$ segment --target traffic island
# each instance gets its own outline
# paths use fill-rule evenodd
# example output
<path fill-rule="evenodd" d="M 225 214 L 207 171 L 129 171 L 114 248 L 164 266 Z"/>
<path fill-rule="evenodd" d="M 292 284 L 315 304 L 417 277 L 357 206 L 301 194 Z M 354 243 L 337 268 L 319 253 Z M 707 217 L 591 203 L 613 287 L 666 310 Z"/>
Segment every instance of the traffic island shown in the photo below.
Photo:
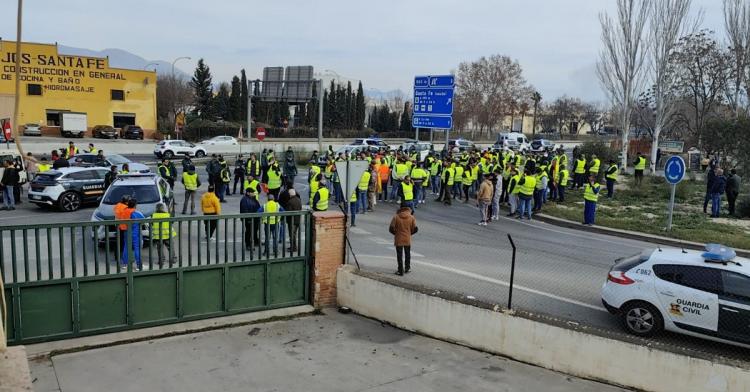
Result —
<path fill-rule="evenodd" d="M 407 330 L 580 377 L 641 390 L 657 392 L 718 392 L 745 391 L 750 383 L 750 365 L 745 362 L 707 354 L 701 357 L 678 347 L 663 347 L 651 341 L 577 324 L 554 318 L 522 311 L 508 311 L 496 304 L 485 303 L 454 294 L 423 287 L 413 286 L 391 277 L 356 270 L 350 266 L 340 269 L 337 277 L 339 306 L 347 307 L 360 314 L 383 321 Z"/>

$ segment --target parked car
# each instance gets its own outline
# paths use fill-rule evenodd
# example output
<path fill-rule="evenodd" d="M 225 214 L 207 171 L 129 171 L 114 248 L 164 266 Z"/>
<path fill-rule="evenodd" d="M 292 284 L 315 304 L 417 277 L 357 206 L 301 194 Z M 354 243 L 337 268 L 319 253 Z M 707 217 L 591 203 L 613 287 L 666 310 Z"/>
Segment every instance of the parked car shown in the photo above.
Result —
<path fill-rule="evenodd" d="M 530 146 L 531 151 L 536 152 L 541 152 L 554 150 L 557 146 L 553 143 L 546 139 L 536 139 L 531 142 Z"/>
<path fill-rule="evenodd" d="M 380 152 L 380 148 L 376 146 L 364 145 L 349 145 L 338 148 L 334 153 L 334 159 L 338 157 L 341 152 L 347 157 L 351 157 L 352 154 L 357 155 L 361 152 L 366 150 L 373 154 Z M 327 158 L 322 154 L 315 163 L 317 165 L 322 167 L 326 166 L 328 162 Z"/>
<path fill-rule="evenodd" d="M 97 167 L 88 168 L 84 167 L 66 167 L 37 174 L 30 184 L 28 195 L 29 201 L 40 206 L 55 207 L 65 212 L 75 211 L 85 204 L 98 203 L 105 191 L 104 179 L 108 169 Z"/>
<path fill-rule="evenodd" d="M 716 244 L 708 244 L 704 251 L 669 249 L 650 250 L 621 260 L 612 267 L 602 288 L 602 303 L 609 312 L 620 317 L 624 328 L 632 334 L 640 336 L 652 336 L 664 330 L 750 348 L 750 259 L 736 257 L 735 250 Z"/>
<path fill-rule="evenodd" d="M 452 150 L 457 147 L 460 152 L 467 151 L 471 151 L 475 149 L 476 148 L 474 143 L 470 141 L 462 139 L 450 139 L 449 142 L 449 149 Z"/>
<path fill-rule="evenodd" d="M 413 140 L 407 140 L 402 146 L 402 150 L 410 153 L 413 151 L 419 154 L 418 159 L 420 162 L 424 160 L 433 149 L 433 144 L 429 142 L 425 142 Z"/>
<path fill-rule="evenodd" d="M 41 126 L 38 124 L 29 123 L 31 124 L 25 124 L 23 128 L 23 135 L 26 136 L 41 136 L 42 134 L 41 130 Z"/>
<path fill-rule="evenodd" d="M 165 140 L 158 142 L 154 150 L 154 155 L 158 158 L 165 158 L 170 159 L 176 156 L 182 156 L 187 155 L 192 157 L 201 158 L 206 156 L 206 152 L 205 148 L 183 140 Z"/>
<path fill-rule="evenodd" d="M 96 125 L 92 130 L 92 134 L 94 138 L 116 139 L 120 136 L 117 131 L 114 127 L 106 125 Z"/>
<path fill-rule="evenodd" d="M 135 125 L 127 125 L 121 129 L 120 134 L 121 139 L 137 139 L 144 140 L 144 133 L 143 129 L 139 126 Z"/>
<path fill-rule="evenodd" d="M 237 139 L 231 136 L 217 136 L 210 139 L 204 140 L 197 144 L 205 146 L 212 145 L 237 145 L 238 143 Z"/>
<path fill-rule="evenodd" d="M 377 138 L 356 138 L 351 145 L 353 146 L 360 145 L 375 146 L 386 150 L 390 150 L 392 148 L 388 144 L 381 139 Z"/>
<path fill-rule="evenodd" d="M 138 210 L 147 218 L 152 216 L 158 203 L 165 203 L 171 212 L 174 208 L 174 198 L 173 191 L 164 179 L 152 173 L 147 174 L 136 174 L 120 175 L 107 189 L 98 207 L 92 214 L 91 221 L 96 222 L 115 220 L 114 207 L 126 194 L 138 201 Z M 117 235 L 116 226 L 108 226 L 105 233 L 105 226 L 100 226 L 97 233 L 99 241 L 114 240 Z M 147 242 L 150 238 L 150 233 L 147 224 L 141 225 L 142 238 Z"/>
<path fill-rule="evenodd" d="M 109 168 L 113 165 L 117 166 L 119 172 L 122 170 L 122 166 L 127 163 L 131 173 L 149 173 L 151 170 L 147 165 L 133 161 L 119 154 L 110 154 L 106 155 L 103 161 L 100 161 L 97 154 L 86 153 L 82 154 L 78 154 L 68 160 L 71 167 L 91 167 L 93 166 Z"/>
<path fill-rule="evenodd" d="M 528 140 L 524 134 L 516 132 L 512 132 L 508 133 L 499 133 L 496 142 L 493 146 L 493 148 L 498 149 L 508 149 L 523 152 L 531 149 L 531 147 Z"/>

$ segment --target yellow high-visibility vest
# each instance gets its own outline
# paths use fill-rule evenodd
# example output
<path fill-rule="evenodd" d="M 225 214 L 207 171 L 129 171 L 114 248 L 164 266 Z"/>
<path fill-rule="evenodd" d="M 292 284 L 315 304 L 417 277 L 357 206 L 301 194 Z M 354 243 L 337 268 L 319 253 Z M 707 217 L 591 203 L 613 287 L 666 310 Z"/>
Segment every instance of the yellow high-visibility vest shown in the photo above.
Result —
<path fill-rule="evenodd" d="M 598 193 L 594 193 L 594 188 L 600 188 L 600 184 L 598 183 L 594 183 L 593 188 L 590 183 L 586 183 L 584 187 L 584 198 L 586 201 L 597 202 L 598 200 Z"/>
<path fill-rule="evenodd" d="M 157 240 L 166 240 L 177 235 L 175 231 L 171 226 L 171 222 L 154 222 L 152 226 L 152 239 Z M 167 212 L 156 212 L 152 214 L 152 219 L 162 219 L 169 218 L 172 216 Z"/>

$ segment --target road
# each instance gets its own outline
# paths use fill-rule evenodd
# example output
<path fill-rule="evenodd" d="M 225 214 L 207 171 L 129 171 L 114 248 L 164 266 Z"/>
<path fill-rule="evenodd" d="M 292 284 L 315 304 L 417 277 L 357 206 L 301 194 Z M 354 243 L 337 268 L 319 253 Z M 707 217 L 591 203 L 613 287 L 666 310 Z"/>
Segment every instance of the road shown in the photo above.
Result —
<path fill-rule="evenodd" d="M 399 279 L 431 288 L 454 292 L 492 303 L 507 305 L 512 250 L 507 235 L 511 235 L 517 247 L 513 307 L 550 315 L 573 322 L 612 331 L 622 331 L 618 320 L 605 311 L 601 304 L 599 292 L 609 269 L 617 258 L 638 253 L 654 244 L 562 228 L 537 221 L 520 221 L 504 217 L 486 227 L 476 225 L 480 215 L 473 204 L 454 203 L 450 208 L 433 201 L 434 196 L 428 195 L 426 204 L 419 206 L 416 215 L 420 232 L 414 237 L 413 254 L 413 272 Z M 363 269 L 388 274 L 395 272 L 395 251 L 387 226 L 397 207 L 391 203 L 378 203 L 374 212 L 356 216 L 357 226 L 350 229 L 349 236 L 352 245 L 351 264 L 356 259 Z M 0 213 L 0 225 L 13 225 L 34 222 L 42 223 L 88 221 L 93 211 L 92 207 L 69 213 L 43 210 L 25 203 L 17 211 Z M 669 334 L 658 338 L 660 342 L 712 353 L 750 360 L 750 356 L 733 347 L 678 335 Z M 223 206 L 223 214 L 238 213 L 240 196 L 234 195 Z M 297 178 L 296 187 L 307 201 L 306 174 Z M 175 192 L 178 203 L 183 199 L 183 188 L 179 184 Z M 8 249 L 9 238 L 4 238 L 4 248 Z M 204 185 L 207 180 L 199 167 Z M 236 244 L 232 238 L 229 248 Z M 222 243 L 218 254 L 223 254 Z"/>

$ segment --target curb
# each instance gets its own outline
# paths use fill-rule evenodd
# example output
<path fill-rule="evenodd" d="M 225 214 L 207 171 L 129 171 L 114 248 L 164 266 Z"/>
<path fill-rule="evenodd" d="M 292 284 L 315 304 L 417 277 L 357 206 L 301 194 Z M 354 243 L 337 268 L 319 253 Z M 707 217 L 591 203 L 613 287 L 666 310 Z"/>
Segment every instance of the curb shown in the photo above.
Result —
<path fill-rule="evenodd" d="M 680 247 L 697 250 L 704 250 L 705 244 L 696 242 L 677 239 L 629 231 L 601 226 L 585 226 L 580 223 L 544 214 L 537 214 L 533 217 L 540 221 L 562 227 L 574 229 L 580 231 L 590 232 L 652 243 L 676 247 Z M 750 257 L 750 250 L 734 248 L 737 255 L 741 257 Z"/>

